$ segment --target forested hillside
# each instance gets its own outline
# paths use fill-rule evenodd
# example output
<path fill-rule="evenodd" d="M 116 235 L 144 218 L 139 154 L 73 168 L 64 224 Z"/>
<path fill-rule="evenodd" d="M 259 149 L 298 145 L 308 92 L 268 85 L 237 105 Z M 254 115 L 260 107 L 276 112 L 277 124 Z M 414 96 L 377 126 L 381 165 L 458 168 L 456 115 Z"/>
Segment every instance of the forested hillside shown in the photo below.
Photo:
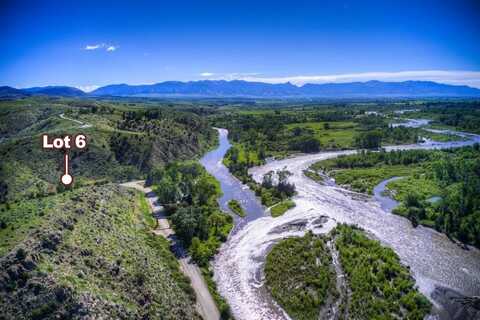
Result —
<path fill-rule="evenodd" d="M 94 183 L 103 183 L 109 181 L 122 181 L 144 177 L 153 164 L 162 164 L 175 160 L 195 158 L 215 144 L 216 140 L 215 132 L 197 115 L 187 112 L 173 110 L 161 111 L 151 106 L 148 112 L 137 106 L 133 108 L 127 104 L 102 102 L 85 100 L 58 100 L 38 98 L 13 101 L 2 101 L 0 107 L 1 138 L 0 150 L 2 157 L 0 168 L 0 202 L 11 201 L 25 197 L 34 197 L 48 195 L 60 191 L 62 187 L 58 185 L 62 166 L 62 151 L 46 151 L 41 148 L 41 134 L 47 133 L 53 136 L 82 133 L 87 136 L 88 144 L 86 150 L 70 150 L 71 170 L 75 177 L 74 187 Z M 83 125 L 76 122 L 68 119 L 80 121 Z"/>

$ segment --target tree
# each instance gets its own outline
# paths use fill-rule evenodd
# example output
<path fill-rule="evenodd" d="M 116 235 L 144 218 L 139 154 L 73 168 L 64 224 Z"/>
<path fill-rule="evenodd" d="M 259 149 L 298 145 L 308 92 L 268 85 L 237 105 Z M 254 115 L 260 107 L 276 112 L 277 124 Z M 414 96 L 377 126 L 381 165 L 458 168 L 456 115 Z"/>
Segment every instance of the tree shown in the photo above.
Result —
<path fill-rule="evenodd" d="M 172 222 L 175 228 L 176 233 L 187 245 L 191 243 L 193 237 L 195 236 L 201 239 L 208 239 L 208 231 L 207 218 L 205 214 L 201 208 L 195 207 L 185 207 L 177 210 L 171 217 Z"/>
<path fill-rule="evenodd" d="M 382 134 L 380 130 L 373 130 L 371 131 L 363 132 L 356 136 L 355 139 L 355 145 L 360 148 L 371 149 L 375 149 L 380 147 L 381 145 L 382 138 Z"/>
<path fill-rule="evenodd" d="M 274 184 L 273 183 L 273 176 L 274 172 L 273 171 L 269 171 L 263 176 L 262 183 L 262 187 L 268 189 L 269 189 L 273 188 Z"/>

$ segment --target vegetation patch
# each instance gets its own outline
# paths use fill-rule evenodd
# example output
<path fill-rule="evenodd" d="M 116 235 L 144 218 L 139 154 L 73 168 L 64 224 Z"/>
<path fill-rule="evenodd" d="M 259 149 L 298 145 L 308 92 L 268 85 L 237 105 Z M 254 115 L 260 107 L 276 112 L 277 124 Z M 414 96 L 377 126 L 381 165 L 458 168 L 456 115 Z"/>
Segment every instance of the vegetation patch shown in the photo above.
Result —
<path fill-rule="evenodd" d="M 287 199 L 277 204 L 270 208 L 270 212 L 272 217 L 277 217 L 282 215 L 288 210 L 294 207 L 295 207 L 295 203 L 293 200 L 289 199 Z"/>
<path fill-rule="evenodd" d="M 217 199 L 222 195 L 219 182 L 212 176 L 196 161 L 173 162 L 165 166 L 157 167 L 151 171 L 148 177 L 148 183 L 152 184 L 159 201 L 166 208 L 170 220 L 177 235 L 184 243 L 194 260 L 201 266 L 207 266 L 209 261 L 217 251 L 221 243 L 226 240 L 233 225 L 233 218 L 219 209 Z"/>
<path fill-rule="evenodd" d="M 228 202 L 228 207 L 236 214 L 241 217 L 245 217 L 246 213 L 245 212 L 238 201 L 234 199 L 233 199 Z"/>
<path fill-rule="evenodd" d="M 416 290 L 414 281 L 407 268 L 402 265 L 397 255 L 389 248 L 384 247 L 377 241 L 369 239 L 358 229 L 345 225 L 340 225 L 334 230 L 335 243 L 340 255 L 340 259 L 343 269 L 347 275 L 347 280 L 351 293 L 348 304 L 348 313 L 356 319 L 377 319 L 381 318 L 390 319 L 400 318 L 405 319 L 423 319 L 430 312 L 431 304 L 425 297 Z"/>
<path fill-rule="evenodd" d="M 179 270 L 178 262 L 170 251 L 168 241 L 152 234 L 151 221 L 145 219 L 144 205 L 140 194 L 115 185 L 109 185 L 87 187 L 40 199 L 31 200 L 27 207 L 35 205 L 36 210 L 49 212 L 44 215 L 37 215 L 36 222 L 25 236 L 14 239 L 10 246 L 3 248 L 4 253 L 0 260 L 0 308 L 4 317 L 14 319 L 42 319 L 90 317 L 115 318 L 156 318 L 199 319 L 194 308 L 195 297 L 188 281 Z M 15 214 L 21 208 L 11 207 L 3 215 Z M 18 225 L 12 220 L 12 226 Z"/>
<path fill-rule="evenodd" d="M 266 284 L 273 297 L 293 319 L 318 319 L 321 306 L 325 303 L 328 295 L 335 291 L 335 273 L 331 265 L 331 256 L 324 239 L 309 233 L 301 238 L 288 238 L 275 245 L 266 258 L 265 269 Z"/>

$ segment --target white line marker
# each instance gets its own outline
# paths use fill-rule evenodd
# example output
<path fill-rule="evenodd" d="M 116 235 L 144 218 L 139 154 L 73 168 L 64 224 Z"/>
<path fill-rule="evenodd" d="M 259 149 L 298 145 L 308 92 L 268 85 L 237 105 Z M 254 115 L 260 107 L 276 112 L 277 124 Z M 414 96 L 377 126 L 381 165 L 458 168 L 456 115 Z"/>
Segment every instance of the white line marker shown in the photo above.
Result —
<path fill-rule="evenodd" d="M 61 182 L 65 185 L 67 186 L 71 184 L 73 182 L 73 178 L 69 173 L 69 157 L 68 153 L 65 153 L 64 158 L 64 174 L 61 178 Z"/>

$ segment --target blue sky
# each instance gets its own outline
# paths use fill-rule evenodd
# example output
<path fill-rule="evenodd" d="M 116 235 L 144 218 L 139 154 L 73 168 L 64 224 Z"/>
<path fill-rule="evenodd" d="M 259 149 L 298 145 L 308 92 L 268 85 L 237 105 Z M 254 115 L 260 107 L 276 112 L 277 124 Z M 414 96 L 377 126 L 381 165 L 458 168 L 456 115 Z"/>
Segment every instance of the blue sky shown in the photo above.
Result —
<path fill-rule="evenodd" d="M 292 82 L 298 84 L 313 82 L 361 81 L 374 79 L 395 81 L 413 79 L 465 84 L 480 87 L 480 3 L 476 1 L 449 0 L 427 1 L 319 1 L 144 1 L 3 1 L 0 5 L 0 27 L 2 31 L 0 46 L 0 84 L 21 87 L 63 84 L 86 88 L 115 83 L 142 84 L 168 80 L 239 79 L 272 82 Z"/>

